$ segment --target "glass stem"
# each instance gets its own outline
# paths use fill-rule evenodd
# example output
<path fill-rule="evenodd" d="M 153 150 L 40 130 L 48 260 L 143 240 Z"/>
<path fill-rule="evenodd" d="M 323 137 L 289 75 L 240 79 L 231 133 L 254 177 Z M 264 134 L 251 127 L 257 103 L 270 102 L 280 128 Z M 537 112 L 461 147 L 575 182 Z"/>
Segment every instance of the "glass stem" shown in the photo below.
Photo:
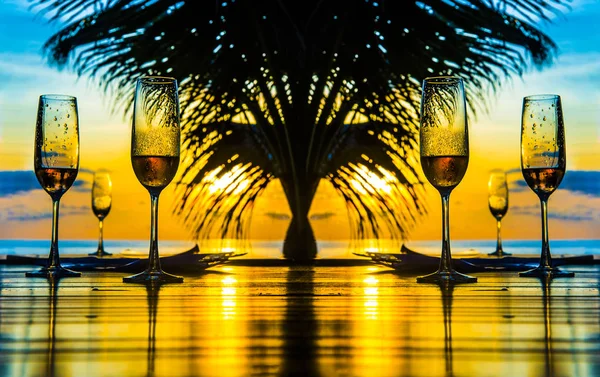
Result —
<path fill-rule="evenodd" d="M 450 241 L 449 220 L 449 199 L 450 193 L 441 193 L 442 203 L 442 252 L 440 262 L 439 271 L 444 272 L 449 272 L 453 271 L 451 259 Z"/>
<path fill-rule="evenodd" d="M 544 199 L 540 199 L 541 205 L 542 227 L 542 249 L 540 265 L 542 267 L 546 267 L 551 268 L 551 257 L 549 243 L 548 229 L 547 202 L 547 198 Z"/>
<path fill-rule="evenodd" d="M 157 272 L 161 270 L 158 247 L 158 204 L 159 194 L 151 193 L 151 236 L 149 258 L 148 272 Z"/>
<path fill-rule="evenodd" d="M 98 253 L 102 253 L 104 251 L 103 244 L 103 219 L 99 219 L 99 238 L 98 249 Z"/>
<path fill-rule="evenodd" d="M 501 229 L 501 220 L 499 219 L 497 219 L 497 250 L 500 254 L 503 250 L 502 248 Z"/>
<path fill-rule="evenodd" d="M 53 199 L 53 209 L 52 226 L 51 245 L 49 259 L 49 263 L 48 268 L 59 268 L 60 266 L 59 254 L 58 241 L 58 223 L 60 199 Z"/>

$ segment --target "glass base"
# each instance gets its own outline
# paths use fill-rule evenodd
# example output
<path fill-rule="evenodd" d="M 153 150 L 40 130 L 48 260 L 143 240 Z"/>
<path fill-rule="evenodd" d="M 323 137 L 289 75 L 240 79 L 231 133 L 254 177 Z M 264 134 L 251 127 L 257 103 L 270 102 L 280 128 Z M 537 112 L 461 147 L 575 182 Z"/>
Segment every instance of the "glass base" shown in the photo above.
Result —
<path fill-rule="evenodd" d="M 488 254 L 490 256 L 496 256 L 500 257 L 505 256 L 509 256 L 513 254 L 511 253 L 509 253 L 502 250 L 497 250 L 493 252 Z"/>
<path fill-rule="evenodd" d="M 572 272 L 567 272 L 555 267 L 545 266 L 539 266 L 535 268 L 524 272 L 520 272 L 518 276 L 525 277 L 548 277 L 552 278 L 563 277 L 573 277 L 576 275 Z"/>
<path fill-rule="evenodd" d="M 172 275 L 162 271 L 163 270 L 151 271 L 147 270 L 141 273 L 123 278 L 123 282 L 128 283 L 137 283 L 141 284 L 152 283 L 183 283 L 183 277 Z"/>
<path fill-rule="evenodd" d="M 81 273 L 64 268 L 64 267 L 59 266 L 57 267 L 51 267 L 49 268 L 45 267 L 38 270 L 37 271 L 27 272 L 25 274 L 26 277 L 30 277 L 51 278 L 56 279 L 66 277 L 80 277 Z"/>
<path fill-rule="evenodd" d="M 460 273 L 456 271 L 441 271 L 439 270 L 431 274 L 424 276 L 418 277 L 417 280 L 418 283 L 433 283 L 437 284 L 444 283 L 473 283 L 477 282 L 477 278 Z"/>
<path fill-rule="evenodd" d="M 113 254 L 108 252 L 107 252 L 103 250 L 98 250 L 98 251 L 91 253 L 87 254 L 90 256 L 98 256 L 96 257 L 110 256 Z"/>

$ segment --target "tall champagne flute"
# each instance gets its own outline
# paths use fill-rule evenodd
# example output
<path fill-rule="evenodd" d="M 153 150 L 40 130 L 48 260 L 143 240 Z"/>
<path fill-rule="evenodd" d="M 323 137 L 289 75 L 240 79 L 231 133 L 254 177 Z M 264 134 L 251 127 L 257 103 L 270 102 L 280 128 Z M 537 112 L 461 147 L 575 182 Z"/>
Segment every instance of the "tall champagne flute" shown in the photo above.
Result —
<path fill-rule="evenodd" d="M 439 269 L 435 273 L 417 278 L 417 282 L 424 283 L 444 283 L 449 282 L 458 283 L 477 282 L 476 278 L 456 272 L 452 267 L 449 231 L 449 198 L 452 191 L 461 181 L 467 170 L 469 155 L 468 128 L 467 124 L 465 95 L 463 81 L 457 77 L 432 77 L 424 79 L 422 93 L 420 131 L 420 148 L 421 164 L 426 177 L 431 184 L 439 191 L 442 201 L 442 248 Z"/>
<path fill-rule="evenodd" d="M 158 201 L 160 192 L 172 181 L 178 169 L 180 152 L 180 119 L 177 80 L 169 77 L 148 76 L 138 79 L 136 87 L 132 130 L 131 149 L 132 166 L 138 180 L 149 192 L 151 199 L 151 231 L 148 267 L 143 273 L 123 278 L 124 282 L 142 283 L 151 282 L 158 283 L 183 282 L 183 278 L 163 272 L 160 265 L 158 245 Z"/>
<path fill-rule="evenodd" d="M 547 202 L 550 196 L 558 187 L 565 173 L 566 166 L 565 136 L 561 100 L 558 95 L 535 95 L 526 97 L 523 102 L 521 136 L 521 162 L 522 172 L 526 182 L 539 198 L 541 203 L 542 233 L 542 245 L 540 265 L 534 269 L 520 273 L 520 276 L 531 277 L 549 276 L 554 277 L 572 277 L 575 273 L 565 272 L 552 266 L 548 232 Z"/>
<path fill-rule="evenodd" d="M 107 256 L 112 254 L 104 250 L 103 241 L 103 222 L 110 211 L 112 203 L 112 181 L 110 175 L 107 171 L 100 170 L 94 174 L 92 189 L 92 210 L 99 221 L 99 239 L 97 251 L 89 254 L 90 255 L 100 257 Z"/>
<path fill-rule="evenodd" d="M 59 212 L 60 200 L 63 195 L 71 186 L 77 177 L 79 165 L 79 131 L 77 102 L 75 97 L 63 95 L 41 95 L 39 100 L 35 136 L 34 159 L 34 170 L 39 183 L 51 197 L 53 205 L 51 244 L 47 266 L 37 271 L 25 273 L 29 277 L 45 277 L 49 278 L 72 277 L 81 276 L 79 272 L 72 271 L 61 266 L 59 255 L 58 238 Z"/>
<path fill-rule="evenodd" d="M 493 170 L 490 174 L 488 185 L 488 202 L 490 211 L 496 220 L 497 222 L 497 246 L 495 251 L 489 254 L 490 255 L 501 257 L 507 255 L 512 255 L 504 251 L 503 250 L 501 236 L 501 221 L 507 213 L 508 207 L 508 193 L 509 193 L 506 176 L 506 172 L 499 170 Z"/>

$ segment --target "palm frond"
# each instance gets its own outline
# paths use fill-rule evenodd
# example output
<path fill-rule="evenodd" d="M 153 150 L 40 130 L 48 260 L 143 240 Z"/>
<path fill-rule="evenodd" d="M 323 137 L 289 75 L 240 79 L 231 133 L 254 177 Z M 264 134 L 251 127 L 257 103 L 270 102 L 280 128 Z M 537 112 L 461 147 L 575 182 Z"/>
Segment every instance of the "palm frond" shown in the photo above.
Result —
<path fill-rule="evenodd" d="M 468 102 L 473 112 L 485 109 L 487 95 L 511 75 L 521 75 L 528 67 L 549 64 L 557 47 L 537 26 L 565 10 L 569 0 L 431 0 L 409 1 L 385 0 L 270 0 L 262 1 L 240 0 L 211 3 L 187 0 L 37 0 L 40 11 L 52 14 L 53 19 L 66 25 L 45 44 L 50 60 L 59 65 L 71 64 L 80 75 L 99 77 L 105 88 L 117 87 L 115 101 L 126 110 L 131 106 L 133 81 L 142 75 L 167 75 L 176 77 L 180 83 L 184 133 L 183 175 L 179 183 L 177 212 L 183 216 L 196 236 L 209 235 L 217 228 L 221 236 L 243 237 L 253 203 L 272 179 L 280 179 L 298 228 L 306 227 L 307 216 L 319 179 L 328 179 L 346 200 L 355 237 L 379 236 L 385 228 L 397 239 L 406 236 L 424 210 L 416 149 L 421 82 L 426 76 L 455 75 L 465 79 Z"/>

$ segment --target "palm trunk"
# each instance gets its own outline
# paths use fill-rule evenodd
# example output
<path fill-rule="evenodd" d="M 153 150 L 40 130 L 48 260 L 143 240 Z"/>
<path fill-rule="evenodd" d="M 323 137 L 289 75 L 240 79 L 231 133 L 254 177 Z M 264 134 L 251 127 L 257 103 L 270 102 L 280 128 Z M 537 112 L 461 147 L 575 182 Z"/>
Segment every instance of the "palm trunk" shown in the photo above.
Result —
<path fill-rule="evenodd" d="M 317 248 L 316 241 L 308 215 L 319 182 L 319 178 L 313 178 L 311 179 L 301 179 L 296 186 L 290 180 L 286 179 L 281 180 L 292 214 L 292 218 L 285 237 L 283 248 L 283 254 L 285 258 L 300 263 L 307 262 L 314 259 L 317 253 Z"/>
<path fill-rule="evenodd" d="M 313 130 L 314 117 L 316 109 L 311 108 L 308 104 L 299 102 L 285 108 L 286 118 L 286 127 L 287 145 L 290 156 L 290 165 L 286 167 L 287 173 L 280 178 L 292 214 L 292 218 L 284 240 L 283 253 L 285 258 L 297 263 L 305 263 L 314 259 L 317 254 L 317 247 L 315 237 L 308 216 L 309 211 L 316 192 L 320 177 L 309 165 L 306 147 L 310 144 Z M 310 93 L 308 83 L 312 82 L 310 76 L 292 85 L 292 91 L 296 93 Z"/>
<path fill-rule="evenodd" d="M 317 246 L 312 227 L 306 215 L 294 215 L 286 233 L 283 248 L 283 254 L 285 258 L 300 263 L 309 261 L 315 258 L 317 253 Z"/>

